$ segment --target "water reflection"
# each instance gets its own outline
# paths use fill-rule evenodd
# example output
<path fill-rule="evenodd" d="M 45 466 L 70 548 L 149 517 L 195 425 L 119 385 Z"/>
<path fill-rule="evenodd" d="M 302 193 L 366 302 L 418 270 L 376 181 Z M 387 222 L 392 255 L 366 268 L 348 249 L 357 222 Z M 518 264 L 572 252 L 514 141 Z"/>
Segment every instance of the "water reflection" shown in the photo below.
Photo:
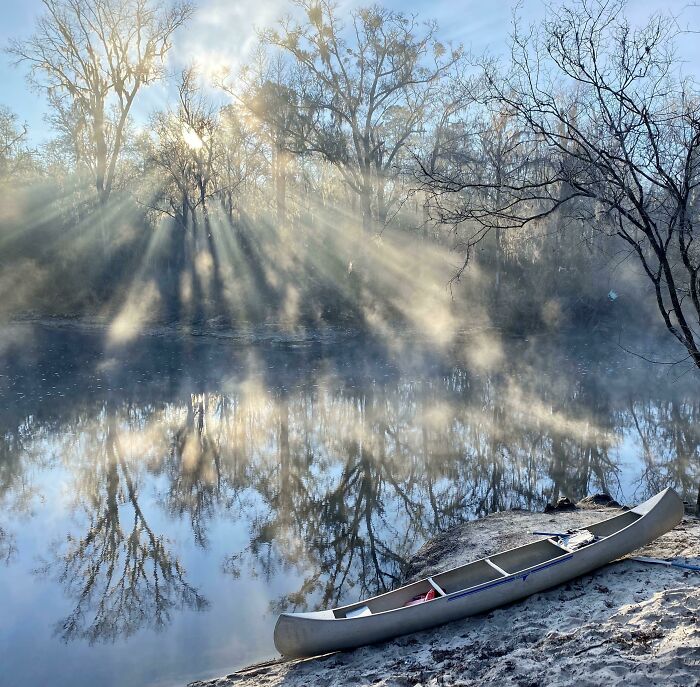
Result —
<path fill-rule="evenodd" d="M 692 503 L 698 486 L 700 471 L 700 400 L 696 395 L 683 398 L 666 398 L 655 402 L 648 400 L 637 403 L 630 400 L 628 405 L 631 424 L 639 440 L 643 469 L 637 482 L 644 487 L 646 492 L 655 493 L 670 483 Z"/>
<path fill-rule="evenodd" d="M 204 394 L 191 394 L 190 401 L 186 404 L 187 416 L 171 433 L 170 446 L 162 461 L 158 461 L 158 471 L 166 476 L 168 487 L 163 499 L 163 503 L 168 512 L 175 517 L 186 515 L 189 520 L 195 544 L 205 548 L 208 543 L 207 525 L 215 515 L 218 505 L 222 503 L 225 493 L 237 491 L 236 487 L 227 482 L 227 477 L 222 472 L 220 447 L 222 440 L 229 430 L 229 400 L 226 396 Z M 242 487 L 240 480 L 236 486 Z"/>
<path fill-rule="evenodd" d="M 139 434 L 138 411 L 128 404 L 119 415 L 108 403 L 104 408 L 98 409 L 97 420 L 71 427 L 70 439 L 60 448 L 60 455 L 70 476 L 72 498 L 82 526 L 69 531 L 64 539 L 51 545 L 51 557 L 36 572 L 55 576 L 75 605 L 70 614 L 57 623 L 56 631 L 64 641 L 83 639 L 93 642 L 128 637 L 145 625 L 159 629 L 169 622 L 172 611 L 187 607 L 202 611 L 209 603 L 186 579 L 185 571 L 177 557 L 170 551 L 168 539 L 153 530 L 139 502 L 139 494 L 143 487 L 143 461 L 160 441 L 155 435 L 135 451 L 125 451 L 124 444 L 131 444 Z"/>
<path fill-rule="evenodd" d="M 0 527 L 0 563 L 9 564 L 17 551 L 14 537 L 11 533 Z"/>
<path fill-rule="evenodd" d="M 253 579 L 273 610 L 329 605 L 385 590 L 399 582 L 404 561 L 427 537 L 461 520 L 516 506 L 538 509 L 564 493 L 574 498 L 602 489 L 627 500 L 640 499 L 670 484 L 692 500 L 700 475 L 700 403 L 693 378 L 675 382 L 661 370 L 631 359 L 610 347 L 592 350 L 578 343 L 504 342 L 504 362 L 498 369 L 473 371 L 456 350 L 450 358 L 437 358 L 419 350 L 397 362 L 371 341 L 347 345 L 311 340 L 291 347 L 275 339 L 259 344 L 150 339 L 106 363 L 101 336 L 33 329 L 22 345 L 5 348 L 6 372 L 0 379 L 0 392 L 7 402 L 0 418 L 0 559 L 8 579 L 23 554 L 19 533 L 32 519 L 54 516 L 59 532 L 39 541 L 41 562 L 31 561 L 39 581 L 58 583 L 70 605 L 67 616 L 46 619 L 63 641 L 116 642 L 147 628 L 165 631 L 180 611 L 202 611 Z M 193 582 L 184 561 L 215 549 L 216 559 L 202 558 L 222 576 L 207 586 L 201 562 L 191 569 L 200 582 Z M 220 627 L 211 627 L 210 643 L 225 642 Z"/>

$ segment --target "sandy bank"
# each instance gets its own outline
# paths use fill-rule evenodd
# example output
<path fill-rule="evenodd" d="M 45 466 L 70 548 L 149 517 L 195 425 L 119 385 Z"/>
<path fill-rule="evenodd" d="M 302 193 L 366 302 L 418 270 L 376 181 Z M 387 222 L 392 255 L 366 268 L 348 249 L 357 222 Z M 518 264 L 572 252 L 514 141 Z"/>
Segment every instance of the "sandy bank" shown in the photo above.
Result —
<path fill-rule="evenodd" d="M 290 687 L 376 685 L 389 687 L 453 685 L 471 686 L 495 684 L 523 687 L 548 686 L 610 686 L 681 685 L 685 687 L 700 687 L 700 573 L 625 560 L 608 565 L 593 574 L 498 610 L 379 645 L 314 659 L 257 665 L 218 679 L 191 683 L 191 687 L 257 687 L 279 685 Z M 412 559 L 407 576 L 412 579 L 537 539 L 528 532 L 584 526 L 610 515 L 610 509 L 595 509 L 551 514 L 536 514 L 514 511 L 495 514 L 479 521 L 466 523 L 429 542 Z M 681 525 L 636 554 L 657 557 L 683 559 L 700 565 L 700 520 L 688 516 Z"/>

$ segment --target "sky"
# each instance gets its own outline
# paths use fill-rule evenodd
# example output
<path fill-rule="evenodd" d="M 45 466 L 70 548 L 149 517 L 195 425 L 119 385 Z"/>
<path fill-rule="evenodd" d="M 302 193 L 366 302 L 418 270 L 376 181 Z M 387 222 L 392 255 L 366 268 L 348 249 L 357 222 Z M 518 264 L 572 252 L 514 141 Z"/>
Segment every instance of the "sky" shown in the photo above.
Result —
<path fill-rule="evenodd" d="M 234 67 L 244 61 L 254 48 L 256 41 L 255 29 L 273 25 L 277 19 L 290 10 L 290 0 L 198 0 L 196 13 L 190 23 L 175 36 L 167 67 L 169 73 L 174 75 L 192 60 L 198 62 L 206 74 L 225 64 Z M 497 55 L 506 46 L 514 0 L 383 0 L 382 4 L 391 9 L 417 13 L 422 18 L 438 21 L 440 41 L 463 45 L 477 53 L 487 50 Z M 14 58 L 3 51 L 0 55 L 0 105 L 8 106 L 29 128 L 31 143 L 37 145 L 51 137 L 51 132 L 45 121 L 47 106 L 43 95 L 29 89 L 25 79 L 27 70 L 24 65 L 14 66 Z M 0 0 L 3 21 L 0 25 L 0 47 L 4 49 L 11 38 L 29 37 L 43 8 L 41 0 Z M 682 24 L 700 28 L 700 7 L 689 6 L 689 0 L 633 0 L 627 4 L 631 21 L 642 21 L 653 12 L 668 11 L 681 18 Z M 142 91 L 133 111 L 137 123 L 145 123 L 150 112 L 163 107 L 172 91 L 172 84 L 165 80 Z M 680 52 L 692 71 L 700 72 L 700 41 L 696 35 L 684 40 Z M 542 0 L 521 0 L 520 14 L 525 20 L 536 23 L 545 16 L 546 8 Z M 341 11 L 371 3 L 375 0 L 339 0 Z"/>

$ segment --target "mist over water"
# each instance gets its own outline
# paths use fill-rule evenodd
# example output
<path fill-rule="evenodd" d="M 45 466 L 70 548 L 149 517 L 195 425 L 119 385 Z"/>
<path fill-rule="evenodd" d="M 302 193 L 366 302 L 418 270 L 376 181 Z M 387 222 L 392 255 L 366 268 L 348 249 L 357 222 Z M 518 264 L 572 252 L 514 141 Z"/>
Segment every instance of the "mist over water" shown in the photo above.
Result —
<path fill-rule="evenodd" d="M 514 507 L 540 511 L 549 502 L 603 491 L 630 505 L 670 485 L 692 504 L 700 497 L 700 259 L 697 215 L 700 208 L 700 100 L 694 44 L 698 8 L 635 7 L 618 0 L 575 0 L 513 8 L 510 26 L 491 5 L 465 14 L 429 3 L 286 0 L 229 3 L 218 0 L 38 0 L 4 16 L 0 74 L 11 61 L 27 79 L 27 93 L 6 87 L 0 99 L 0 598 L 0 686 L 179 686 L 274 656 L 273 627 L 278 611 L 331 607 L 400 585 L 405 562 L 426 540 L 460 522 Z M 29 126 L 43 109 L 45 126 Z"/>
<path fill-rule="evenodd" d="M 388 589 L 400 582 L 402 564 L 426 539 L 458 522 L 508 508 L 542 509 L 548 501 L 605 490 L 624 503 L 637 502 L 667 485 L 694 501 L 700 470 L 700 401 L 692 372 L 683 376 L 633 357 L 603 336 L 504 338 L 494 332 L 460 336 L 441 350 L 413 335 L 390 348 L 383 339 L 336 329 L 291 334 L 262 328 L 215 338 L 150 336 L 116 349 L 104 331 L 14 324 L 3 329 L 0 395 L 0 660 L 3 684 L 170 684 L 223 673 L 248 662 L 273 656 L 272 630 L 278 610 L 324 607 Z"/>

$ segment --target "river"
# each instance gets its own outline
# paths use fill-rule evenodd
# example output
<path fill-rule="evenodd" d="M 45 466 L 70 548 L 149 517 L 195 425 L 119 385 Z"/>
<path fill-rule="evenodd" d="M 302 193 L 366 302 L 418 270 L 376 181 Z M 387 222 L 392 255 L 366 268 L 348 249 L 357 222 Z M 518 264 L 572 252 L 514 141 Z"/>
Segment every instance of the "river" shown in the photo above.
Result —
<path fill-rule="evenodd" d="M 318 608 L 387 589 L 400 581 L 402 562 L 430 536 L 460 521 L 508 508 L 542 509 L 548 501 L 605 490 L 624 503 L 636 502 L 670 485 L 694 504 L 700 479 L 700 397 L 696 372 L 645 362 L 595 332 L 556 338 L 507 339 L 494 333 L 466 336 L 440 351 L 411 336 L 392 345 L 341 330 L 316 333 L 247 332 L 214 338 L 167 335 L 139 337 L 127 347 L 111 348 L 101 329 L 21 324 L 4 327 L 0 349 L 0 685 L 174 685 L 227 672 L 247 663 L 275 655 L 271 632 L 278 610 Z"/>

